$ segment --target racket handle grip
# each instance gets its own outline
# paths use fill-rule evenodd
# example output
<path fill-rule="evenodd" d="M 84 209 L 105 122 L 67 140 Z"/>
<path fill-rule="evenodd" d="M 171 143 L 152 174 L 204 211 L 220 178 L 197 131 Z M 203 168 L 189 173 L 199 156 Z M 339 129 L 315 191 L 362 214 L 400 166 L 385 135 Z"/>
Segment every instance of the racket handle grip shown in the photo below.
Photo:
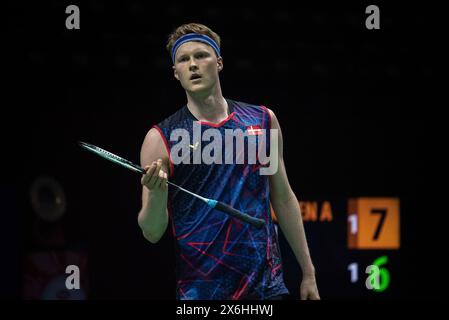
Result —
<path fill-rule="evenodd" d="M 248 223 L 257 228 L 261 228 L 265 223 L 266 222 L 262 219 L 252 217 L 222 202 L 218 201 L 217 202 L 214 208 L 228 214 L 231 216 L 241 220 Z"/>

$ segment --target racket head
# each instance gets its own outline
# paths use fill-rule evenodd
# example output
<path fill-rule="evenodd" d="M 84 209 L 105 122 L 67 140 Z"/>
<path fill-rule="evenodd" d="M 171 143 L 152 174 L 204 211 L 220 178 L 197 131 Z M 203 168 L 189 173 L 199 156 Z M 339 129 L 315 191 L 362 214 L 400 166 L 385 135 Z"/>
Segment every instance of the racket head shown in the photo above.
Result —
<path fill-rule="evenodd" d="M 105 159 L 120 165 L 133 171 L 138 173 L 145 174 L 146 172 L 144 169 L 137 165 L 127 160 L 108 151 L 94 145 L 85 142 L 79 141 L 79 145 L 83 148 Z"/>

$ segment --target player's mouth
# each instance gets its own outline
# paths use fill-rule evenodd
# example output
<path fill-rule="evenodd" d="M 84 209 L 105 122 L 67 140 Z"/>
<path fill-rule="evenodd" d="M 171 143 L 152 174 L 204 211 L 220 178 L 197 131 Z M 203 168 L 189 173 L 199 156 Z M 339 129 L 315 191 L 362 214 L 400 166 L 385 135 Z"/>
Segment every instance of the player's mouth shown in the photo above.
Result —
<path fill-rule="evenodd" d="M 192 74 L 190 78 L 191 81 L 197 81 L 201 79 L 201 76 L 198 74 Z"/>

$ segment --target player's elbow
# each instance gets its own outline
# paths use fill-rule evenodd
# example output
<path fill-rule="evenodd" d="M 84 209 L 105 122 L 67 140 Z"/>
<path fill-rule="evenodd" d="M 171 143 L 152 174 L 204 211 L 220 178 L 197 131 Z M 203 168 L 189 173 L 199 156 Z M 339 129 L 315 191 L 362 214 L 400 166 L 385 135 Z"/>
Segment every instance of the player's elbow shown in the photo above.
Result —
<path fill-rule="evenodd" d="M 158 234 L 155 235 L 155 234 L 147 232 L 143 230 L 143 234 L 144 238 L 150 242 L 150 243 L 154 244 L 158 243 L 161 238 L 162 238 L 163 234 L 164 233 Z"/>
<path fill-rule="evenodd" d="M 271 192 L 270 195 L 270 199 L 273 205 L 285 205 L 291 201 L 292 200 L 297 201 L 297 199 L 295 193 L 290 189 L 292 188 L 287 188 L 286 190 L 282 190 L 282 192 Z"/>
<path fill-rule="evenodd" d="M 167 224 L 165 221 L 161 223 L 157 224 L 158 223 L 153 223 L 152 226 L 147 226 L 139 217 L 138 222 L 138 223 L 142 231 L 144 238 L 153 244 L 156 244 L 161 239 L 165 232 L 167 228 Z"/>
<path fill-rule="evenodd" d="M 140 226 L 142 231 L 142 233 L 145 239 L 149 241 L 150 243 L 154 244 L 158 243 L 164 234 L 166 229 L 166 227 L 156 228 L 145 228 L 142 226 Z"/>

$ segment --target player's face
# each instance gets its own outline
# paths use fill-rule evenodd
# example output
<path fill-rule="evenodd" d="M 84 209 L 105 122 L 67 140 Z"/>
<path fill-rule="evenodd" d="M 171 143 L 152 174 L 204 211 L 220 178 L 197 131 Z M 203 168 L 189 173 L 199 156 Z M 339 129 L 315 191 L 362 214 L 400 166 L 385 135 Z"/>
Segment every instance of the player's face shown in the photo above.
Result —
<path fill-rule="evenodd" d="M 175 63 L 173 67 L 175 78 L 179 80 L 183 88 L 190 93 L 209 93 L 213 87 L 217 85 L 218 81 L 218 72 L 223 68 L 222 59 L 217 57 L 212 47 L 204 43 L 191 41 L 183 44 L 178 49 L 175 58 Z"/>

